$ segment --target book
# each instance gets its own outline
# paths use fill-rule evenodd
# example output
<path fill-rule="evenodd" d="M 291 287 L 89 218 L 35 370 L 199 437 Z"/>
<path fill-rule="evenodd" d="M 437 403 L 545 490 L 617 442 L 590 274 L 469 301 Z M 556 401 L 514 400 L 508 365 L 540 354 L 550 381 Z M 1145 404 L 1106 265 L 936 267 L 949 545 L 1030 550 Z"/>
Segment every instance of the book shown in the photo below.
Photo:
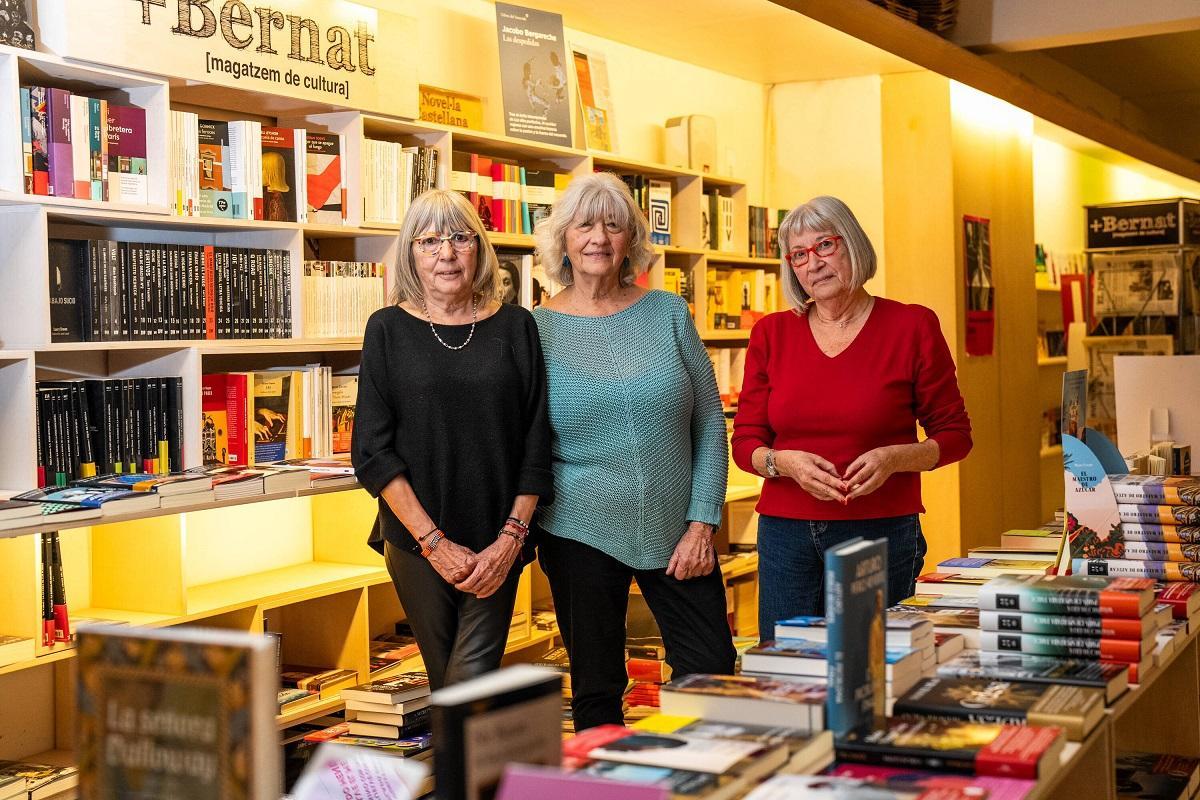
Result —
<path fill-rule="evenodd" d="M 933 635 L 933 623 L 925 619 L 922 615 L 906 614 L 889 610 L 885 618 L 885 645 L 890 648 L 912 647 Z M 784 639 L 795 638 L 807 639 L 813 641 L 827 641 L 828 629 L 826 618 L 815 616 L 799 616 L 775 622 L 775 637 Z"/>
<path fill-rule="evenodd" d="M 1132 542 L 1156 542 L 1180 544 L 1189 544 L 1200 543 L 1200 526 L 1187 526 L 1165 525 L 1157 523 L 1138 523 L 1122 522 L 1121 528 L 1127 546 Z"/>
<path fill-rule="evenodd" d="M 1190 544 L 1158 542 L 1132 541 L 1128 540 L 1124 544 L 1124 548 L 1121 554 L 1124 560 L 1151 561 L 1196 562 L 1200 561 L 1200 544 Z"/>
<path fill-rule="evenodd" d="M 899 684 L 896 674 L 905 660 L 920 670 L 919 657 L 912 658 L 913 652 L 896 650 L 886 654 L 884 633 L 888 567 L 886 541 L 856 538 L 824 551 L 824 570 L 827 640 L 824 649 L 828 675 L 827 726 L 838 736 L 854 730 L 879 724 L 884 719 L 887 676 Z M 743 657 L 743 668 L 750 670 L 775 671 L 755 663 L 775 660 L 763 647 L 750 649 Z M 796 673 L 791 667 L 803 668 L 803 664 L 792 662 L 779 665 L 785 672 Z M 776 639 L 775 649 L 787 651 L 786 640 Z M 807 655 L 812 649 L 796 648 L 797 653 Z"/>
<path fill-rule="evenodd" d="M 1119 503 L 1117 507 L 1121 523 L 1145 523 L 1180 526 L 1193 526 L 1200 525 L 1200 506 L 1187 505 L 1141 504 L 1131 504 Z"/>
<path fill-rule="evenodd" d="M 9 1 L 4 8 L 5 12 L 0 18 L 0 44 L 31 50 L 36 48 L 36 36 L 30 23 L 29 12 L 25 0 Z"/>
<path fill-rule="evenodd" d="M 78 486 L 92 486 L 102 488 L 123 489 L 136 492 L 152 493 L 162 497 L 186 495 L 207 491 L 212 488 L 210 479 L 206 476 L 189 473 L 181 473 L 158 475 L 143 473 L 109 474 L 74 482 Z"/>
<path fill-rule="evenodd" d="M 951 660 L 964 650 L 966 639 L 963 635 L 955 633 L 934 633 L 937 664 L 942 664 Z"/>
<path fill-rule="evenodd" d="M 1008 558 L 958 557 L 944 560 L 938 564 L 938 571 L 976 577 L 993 577 L 1005 574 L 1050 574 L 1056 564 L 1054 558 L 1044 558 L 1036 560 Z"/>
<path fill-rule="evenodd" d="M 1153 581 L 1130 579 L 1110 579 L 1098 576 L 1080 575 L 1063 576 L 1002 576 L 991 580 L 979 594 L 980 610 L 1025 611 L 1045 613 L 1102 615 L 1136 619 L 1144 615 L 1154 604 Z"/>
<path fill-rule="evenodd" d="M 286 372 L 254 372 L 253 377 L 253 390 L 252 427 L 254 434 L 254 464 L 260 464 L 283 460 L 298 455 L 293 451 L 289 452 L 288 442 L 295 437 L 294 428 L 297 424 L 292 388 L 293 374 Z"/>
<path fill-rule="evenodd" d="M 563 758 L 574 760 L 597 760 L 700 772 L 720 775 L 731 774 L 754 780 L 769 774 L 783 765 L 788 759 L 788 749 L 781 744 L 687 736 L 676 733 L 637 730 L 615 725 L 600 725 L 579 733 L 563 742 Z"/>
<path fill-rule="evenodd" d="M 532 794 L 527 784 L 514 782 L 511 767 L 497 799 L 508 798 L 546 798 L 570 797 L 585 800 L 605 800 L 618 790 L 613 781 L 623 784 L 619 789 L 622 798 L 632 797 L 636 800 L 638 796 L 629 794 L 631 784 L 647 787 L 646 800 L 664 800 L 664 788 L 671 800 L 722 800 L 736 796 L 749 789 L 749 780 L 740 777 L 716 775 L 694 771 L 603 761 L 592 761 L 572 772 L 539 778 L 544 782 L 554 779 L 569 781 L 565 783 L 537 787 L 549 789 L 545 794 Z M 593 793 L 582 795 L 580 781 L 597 778 Z"/>
<path fill-rule="evenodd" d="M 1120 504 L 1157 505 L 1179 505 L 1200 506 L 1200 479 L 1193 477 L 1171 477 L 1152 475 L 1126 475 L 1108 475 L 1115 499 Z"/>
<path fill-rule="evenodd" d="M 1118 798 L 1187 798 L 1193 795 L 1200 781 L 1200 760 L 1176 755 L 1127 751 L 1116 753 L 1116 790 Z"/>
<path fill-rule="evenodd" d="M 1157 620 L 1150 615 L 1135 619 L 1088 615 L 1052 614 L 1039 614 L 1024 612 L 980 611 L 979 616 L 979 628 L 984 631 L 1044 634 L 1099 639 L 1119 639 L 1141 641 L 1154 633 L 1158 627 Z"/>
<path fill-rule="evenodd" d="M 1200 611 L 1200 586 L 1190 583 L 1169 583 L 1159 591 L 1156 599 L 1158 603 L 1170 605 L 1172 612 L 1172 616 L 1176 619 L 1189 619 Z"/>
<path fill-rule="evenodd" d="M 1141 663 L 1153 650 L 1153 634 L 1148 640 L 1132 640 L 1093 638 L 1061 635 L 981 631 L 981 650 L 992 652 L 1014 652 L 1046 656 L 1093 659 L 1130 663 Z"/>
<path fill-rule="evenodd" d="M 14 761 L 0 760 L 0 785 L 13 786 L 12 779 L 17 778 L 22 788 L 20 794 L 10 794 L 9 797 L 33 800 L 64 800 L 68 797 L 76 797 L 76 788 L 81 782 L 78 767 Z"/>
<path fill-rule="evenodd" d="M 49 142 L 49 195 L 71 199 L 74 195 L 73 150 L 71 137 L 74 131 L 71 120 L 71 95 L 69 91 L 53 87 L 46 87 L 46 98 L 47 129 Z"/>
<path fill-rule="evenodd" d="M 390 706 L 430 695 L 430 688 L 427 674 L 423 672 L 408 672 L 385 681 L 381 681 L 364 684 L 342 690 L 343 699 Z"/>
<path fill-rule="evenodd" d="M 835 743 L 837 761 L 990 776 L 1043 780 L 1052 775 L 1059 766 L 1064 739 L 1061 729 L 1054 727 L 1020 726 L 929 718 L 893 718 L 880 728 L 865 732 L 852 732 Z"/>
<path fill-rule="evenodd" d="M 1118 559 L 1071 559 L 1072 570 L 1077 573 L 1090 576 L 1111 576 L 1115 578 L 1142 578 L 1166 581 L 1181 581 L 1200 582 L 1200 563 L 1189 561 L 1185 562 Z"/>
<path fill-rule="evenodd" d="M 910 715 L 948 717 L 977 722 L 1014 723 L 1062 727 L 1070 741 L 1082 741 L 1102 718 L 1106 704 L 1104 691 L 1096 688 L 1020 682 L 1002 679 L 935 677 L 923 679 L 894 703 L 892 713 L 896 716 Z"/>
<path fill-rule="evenodd" d="M 6 521 L 35 518 L 41 514 L 41 508 L 38 503 L 18 500 L 0 500 L 0 521 Z"/>
<path fill-rule="evenodd" d="M 1102 689 L 1109 704 L 1123 694 L 1129 684 L 1129 671 L 1127 665 L 1104 663 L 1092 660 L 1066 659 L 1012 653 L 996 654 L 977 651 L 965 651 L 952 661 L 938 666 L 937 674 L 942 677 L 987 678 Z"/>
<path fill-rule="evenodd" d="M 900 601 L 899 607 L 910 609 L 930 609 L 934 610 L 949 609 L 979 609 L 978 596 L 972 595 L 946 595 L 934 593 L 919 593 Z"/>
<path fill-rule="evenodd" d="M 663 686 L 660 695 L 660 710 L 664 714 L 741 724 L 777 725 L 795 727 L 801 730 L 818 731 L 825 728 L 824 714 L 827 688 L 823 685 L 808 685 L 791 681 L 744 675 L 732 676 L 693 674 Z"/>
<path fill-rule="evenodd" d="M 231 158 L 228 122 L 200 118 L 198 122 L 199 216 L 240 219 L 244 217 L 244 210 L 236 206 L 232 190 L 230 168 Z"/>
<path fill-rule="evenodd" d="M 306 162 L 305 130 L 268 126 L 261 127 L 262 178 L 263 208 L 262 219 L 272 221 L 295 222 L 303 221 L 301 212 L 308 213 L 302 206 L 302 197 L 305 178 L 303 167 L 297 172 L 297 166 Z"/>
<path fill-rule="evenodd" d="M 121 489 L 77 487 L 58 488 L 50 487 L 44 489 L 33 490 L 16 495 L 13 499 L 31 502 L 72 505 L 78 507 L 100 509 L 102 515 L 143 511 L 158 508 L 160 499 L 154 494 Z"/>
<path fill-rule="evenodd" d="M 1023 800 L 1034 792 L 1036 781 L 1009 778 L 953 775 L 937 772 L 858 764 L 836 764 L 825 773 L 835 777 L 853 778 L 864 782 L 872 788 L 894 789 L 903 797 L 905 792 L 918 792 L 920 800 L 931 800 L 942 797 L 941 791 L 961 791 L 968 797 L 979 798 L 984 792 L 989 800 Z"/>
<path fill-rule="evenodd" d="M 393 800 L 425 795 L 427 788 L 429 767 L 411 758 L 396 758 L 365 747 L 342 746 L 350 743 L 339 738 L 334 745 L 322 744 L 308 763 L 289 796 L 293 800 L 327 800 L 334 797 L 353 798 L 357 800 Z"/>
<path fill-rule="evenodd" d="M 108 169 L 108 199 L 113 203 L 148 204 L 149 173 L 148 169 L 146 111 L 142 108 L 109 102 L 107 116 Z"/>
<path fill-rule="evenodd" d="M 354 685 L 357 681 L 357 671 L 348 669 L 327 668 L 285 664 L 282 668 L 280 678 L 282 686 L 318 692 L 324 699 L 336 696 L 341 688 Z"/>
<path fill-rule="evenodd" d="M 742 657 L 742 668 L 748 672 L 821 677 L 825 677 L 830 671 L 828 655 L 837 645 L 801 639 L 777 639 L 762 642 L 759 646 L 748 650 Z M 881 654 L 884 670 L 888 680 L 902 679 L 920 670 L 921 652 L 910 649 L 899 648 L 883 650 Z"/>
<path fill-rule="evenodd" d="M 561 737 L 561 678 L 558 672 L 529 665 L 515 665 L 435 692 L 431 697 L 435 778 L 439 799 L 464 800 L 493 795 L 500 782 L 506 765 L 511 761 L 533 764 L 557 765 L 562 758 Z"/>
<path fill-rule="evenodd" d="M 150 797 L 174 797 L 233 794 L 253 800 L 278 799 L 280 767 L 275 723 L 277 679 L 273 644 L 269 639 L 240 632 L 198 627 L 147 628 L 81 626 L 78 635 L 78 708 L 75 731 L 82 795 L 89 797 L 124 797 L 124 787 L 137 786 Z"/>
<path fill-rule="evenodd" d="M 76 242 L 52 238 L 48 240 L 48 257 L 51 342 L 85 342 L 83 323 L 84 319 L 82 299 L 90 303 L 89 290 L 85 290 L 85 256 L 83 248 Z"/>
<path fill-rule="evenodd" d="M 778 774 L 765 781 L 745 796 L 745 800 L 841 800 L 845 798 L 861 798 L 873 800 L 915 800 L 919 798 L 942 800 L 967 800 L 985 795 L 972 784 L 948 786 L 939 781 L 927 793 L 899 781 L 895 787 L 885 783 L 844 776 L 829 776 Z"/>
<path fill-rule="evenodd" d="M 917 578 L 917 593 L 974 596 L 978 594 L 979 589 L 990 579 L 986 577 L 961 575 L 957 573 L 932 572 L 923 574 Z"/>
<path fill-rule="evenodd" d="M 769 745 L 784 745 L 788 752 L 787 770 L 794 769 L 832 759 L 833 736 L 830 731 L 809 731 L 794 727 L 729 722 L 661 714 L 651 715 L 634 723 L 630 727 L 636 730 L 657 733 L 673 733 L 688 737 L 743 741 Z"/>
<path fill-rule="evenodd" d="M 308 131 L 306 135 L 306 189 L 310 223 L 341 224 L 345 222 L 347 212 L 345 162 L 342 156 L 343 137 L 337 134 Z"/>

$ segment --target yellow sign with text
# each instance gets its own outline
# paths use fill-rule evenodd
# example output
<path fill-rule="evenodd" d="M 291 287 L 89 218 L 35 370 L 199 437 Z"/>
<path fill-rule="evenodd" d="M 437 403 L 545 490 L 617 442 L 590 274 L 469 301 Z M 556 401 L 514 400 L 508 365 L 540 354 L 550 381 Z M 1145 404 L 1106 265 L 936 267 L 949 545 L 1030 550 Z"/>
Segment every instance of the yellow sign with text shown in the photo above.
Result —
<path fill-rule="evenodd" d="M 40 48 L 62 56 L 193 81 L 311 100 L 333 105 L 411 117 L 417 112 L 411 99 L 416 83 L 410 48 L 402 45 L 412 34 L 413 19 L 346 0 L 272 0 L 252 3 L 241 0 L 36 0 Z"/>
<path fill-rule="evenodd" d="M 422 84 L 419 88 L 419 97 L 420 119 L 428 122 L 476 130 L 483 130 L 482 100 L 478 97 Z"/>

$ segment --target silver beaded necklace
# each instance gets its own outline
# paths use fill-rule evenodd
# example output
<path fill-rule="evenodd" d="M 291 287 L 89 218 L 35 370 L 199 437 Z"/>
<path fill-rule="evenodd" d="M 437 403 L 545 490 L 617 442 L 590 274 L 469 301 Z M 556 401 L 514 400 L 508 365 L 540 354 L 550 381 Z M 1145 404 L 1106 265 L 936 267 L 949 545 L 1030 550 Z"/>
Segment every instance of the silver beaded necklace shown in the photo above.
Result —
<path fill-rule="evenodd" d="M 432 333 L 440 344 L 448 350 L 456 351 L 461 350 L 469 344 L 475 331 L 477 320 L 477 296 L 473 293 L 472 300 L 472 321 L 469 333 L 466 339 L 462 344 L 455 346 L 450 345 L 442 339 L 436 330 L 423 296 L 418 297 L 422 309 L 425 314 Z"/>

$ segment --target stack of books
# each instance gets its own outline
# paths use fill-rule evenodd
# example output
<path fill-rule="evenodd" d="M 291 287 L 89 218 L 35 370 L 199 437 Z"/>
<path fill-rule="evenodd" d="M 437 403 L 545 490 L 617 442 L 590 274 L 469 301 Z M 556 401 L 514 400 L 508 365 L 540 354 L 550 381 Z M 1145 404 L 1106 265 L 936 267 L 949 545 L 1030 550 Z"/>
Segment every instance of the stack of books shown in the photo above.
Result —
<path fill-rule="evenodd" d="M 344 689 L 340 693 L 345 703 L 349 725 L 347 733 L 338 737 L 338 743 L 407 750 L 414 746 L 411 740 L 424 736 L 428 732 L 430 715 L 430 688 L 427 675 L 423 672 L 409 672 L 384 681 L 378 681 Z"/>
<path fill-rule="evenodd" d="M 921 613 L 898 609 L 889 609 L 885 616 L 885 643 L 888 650 L 915 651 L 920 655 L 921 675 L 930 676 L 934 674 L 937 662 L 934 624 Z M 775 631 L 777 639 L 805 639 L 823 643 L 827 642 L 828 625 L 825 617 L 799 616 L 776 622 Z"/>
<path fill-rule="evenodd" d="M 419 661 L 420 651 L 414 636 L 408 631 L 398 631 L 394 634 L 384 634 L 376 637 L 369 644 L 370 671 L 373 678 L 379 673 L 395 670 L 405 663 Z M 401 669 L 401 671 L 415 671 L 416 667 L 410 670 Z"/>
<path fill-rule="evenodd" d="M 572 709 L 572 703 L 573 695 L 571 686 L 570 667 L 569 658 L 565 647 L 560 647 L 553 648 L 533 662 L 534 665 L 554 670 L 562 676 L 562 733 L 569 735 L 575 733 Z"/>
<path fill-rule="evenodd" d="M 990 578 L 1008 574 L 1039 575 L 1051 574 L 1055 565 L 1055 557 L 1044 552 L 1009 550 L 1001 548 L 971 550 L 967 556 L 948 559 L 939 562 L 937 572 L 975 578 Z"/>
<path fill-rule="evenodd" d="M 359 679 L 356 670 L 288 664 L 282 666 L 280 682 L 282 689 L 294 689 L 303 690 L 322 699 L 336 697 L 341 689 L 355 685 Z"/>
<path fill-rule="evenodd" d="M 302 292 L 304 307 L 303 329 L 305 338 L 361 336 L 368 318 L 376 310 L 386 305 L 385 265 L 381 262 L 363 262 L 306 260 L 303 265 Z"/>
<path fill-rule="evenodd" d="M 1124 542 L 1122 558 L 1072 559 L 1072 570 L 1077 573 L 1174 581 L 1200 582 L 1200 478 L 1135 475 L 1113 475 L 1108 477 L 1118 504 Z"/>
<path fill-rule="evenodd" d="M 631 708 L 658 708 L 661 687 L 671 679 L 671 667 L 665 662 L 665 647 L 657 644 L 631 644 L 627 642 L 626 651 L 626 665 L 629 683 L 625 698 L 627 705 Z"/>
<path fill-rule="evenodd" d="M 829 651 L 825 642 L 805 639 L 777 639 L 763 642 L 759 647 L 750 649 L 742 658 L 743 674 L 779 680 L 796 680 L 808 683 L 824 684 L 827 680 Z M 926 662 L 922 652 L 904 647 L 888 647 L 884 654 L 887 696 L 888 704 L 908 690 L 922 677 Z"/>
<path fill-rule="evenodd" d="M 18 800 L 61 800 L 77 797 L 78 769 L 74 766 L 60 766 L 25 762 L 0 760 L 0 798 Z"/>
<path fill-rule="evenodd" d="M 1073 575 L 1069 576 L 1004 576 L 991 580 L 980 593 L 980 650 L 990 654 L 1015 653 L 1087 660 L 1128 665 L 1131 683 L 1141 682 L 1155 666 L 1154 655 L 1158 630 L 1170 621 L 1170 607 L 1156 608 L 1153 580 Z"/>

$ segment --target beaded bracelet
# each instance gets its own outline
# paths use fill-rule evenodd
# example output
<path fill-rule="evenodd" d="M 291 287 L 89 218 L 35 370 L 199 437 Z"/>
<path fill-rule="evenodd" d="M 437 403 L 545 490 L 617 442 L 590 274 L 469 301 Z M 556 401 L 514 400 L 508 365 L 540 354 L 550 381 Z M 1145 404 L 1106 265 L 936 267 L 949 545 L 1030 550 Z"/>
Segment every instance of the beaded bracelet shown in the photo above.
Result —
<path fill-rule="evenodd" d="M 500 529 L 498 536 L 503 535 L 511 536 L 520 546 L 524 546 L 524 537 L 507 527 Z"/>
<path fill-rule="evenodd" d="M 523 533 L 528 533 L 529 524 L 514 516 L 509 516 L 506 521 L 505 525 L 511 524 Z"/>
<path fill-rule="evenodd" d="M 433 552 L 445 537 L 444 533 L 439 530 L 431 532 L 432 536 L 428 542 L 422 542 L 422 549 L 420 554 L 424 558 L 428 559 Z"/>

